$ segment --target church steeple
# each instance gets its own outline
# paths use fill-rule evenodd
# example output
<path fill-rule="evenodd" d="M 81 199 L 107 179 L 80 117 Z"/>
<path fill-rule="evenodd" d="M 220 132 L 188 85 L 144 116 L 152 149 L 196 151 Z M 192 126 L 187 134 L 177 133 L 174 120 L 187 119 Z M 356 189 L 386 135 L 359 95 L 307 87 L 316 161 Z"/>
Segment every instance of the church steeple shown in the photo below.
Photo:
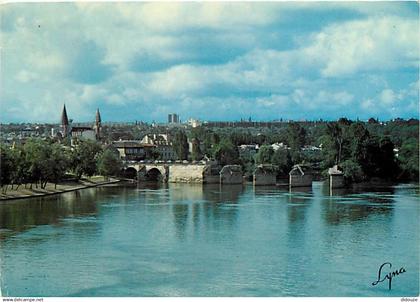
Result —
<path fill-rule="evenodd" d="M 63 137 L 66 137 L 68 135 L 69 125 L 68 117 L 67 115 L 65 103 L 64 105 L 61 118 L 61 124 L 63 131 Z"/>
<path fill-rule="evenodd" d="M 101 123 L 101 116 L 99 110 L 99 108 L 97 108 L 96 115 L 95 124 L 95 128 L 94 126 L 95 130 L 96 138 L 98 140 L 100 139 Z"/>
<path fill-rule="evenodd" d="M 97 108 L 96 115 L 96 124 L 100 124 L 101 122 L 101 116 L 99 110 L 99 108 Z"/>

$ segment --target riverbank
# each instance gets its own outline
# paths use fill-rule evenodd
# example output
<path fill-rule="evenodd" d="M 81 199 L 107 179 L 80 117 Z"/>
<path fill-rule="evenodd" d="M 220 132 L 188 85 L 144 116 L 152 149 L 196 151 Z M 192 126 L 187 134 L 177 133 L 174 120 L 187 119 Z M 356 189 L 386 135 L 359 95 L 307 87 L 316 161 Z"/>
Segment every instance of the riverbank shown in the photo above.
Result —
<path fill-rule="evenodd" d="M 18 190 L 13 189 L 9 188 L 6 193 L 7 194 L 1 193 L 0 196 L 0 201 L 27 198 L 44 196 L 64 193 L 67 192 L 79 190 L 87 188 L 100 186 L 110 184 L 118 183 L 121 180 L 112 178 L 108 180 L 104 180 L 102 176 L 92 177 L 88 179 L 82 179 L 78 181 L 68 181 L 60 183 L 55 187 L 55 184 L 49 182 L 43 190 L 39 185 L 37 189 L 34 184 L 30 190 L 28 183 L 27 188 L 23 185 L 20 186 Z"/>

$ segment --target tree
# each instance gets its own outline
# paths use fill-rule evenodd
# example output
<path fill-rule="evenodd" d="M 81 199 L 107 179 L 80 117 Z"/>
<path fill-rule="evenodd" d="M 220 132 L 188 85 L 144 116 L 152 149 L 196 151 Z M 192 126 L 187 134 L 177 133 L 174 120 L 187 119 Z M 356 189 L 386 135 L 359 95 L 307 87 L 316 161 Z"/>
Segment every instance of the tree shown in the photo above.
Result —
<path fill-rule="evenodd" d="M 255 160 L 256 164 L 268 164 L 272 162 L 272 157 L 274 153 L 274 151 L 271 145 L 262 145 L 259 149 L 258 153 L 255 156 Z"/>
<path fill-rule="evenodd" d="M 58 181 L 59 183 L 64 177 L 69 167 L 69 159 L 66 153 L 63 149 L 59 144 L 53 144 L 51 147 L 51 155 L 49 160 L 48 169 L 48 180 L 54 183 L 56 189 Z"/>
<path fill-rule="evenodd" d="M 418 180 L 419 176 L 419 143 L 415 138 L 411 138 L 404 141 L 399 151 L 399 155 L 398 157 L 402 170 L 405 175 L 405 177 L 413 179 Z"/>
<path fill-rule="evenodd" d="M 174 138 L 173 145 L 174 148 L 177 155 L 178 159 L 183 160 L 187 160 L 188 158 L 189 149 L 187 137 L 184 131 L 177 131 Z"/>
<path fill-rule="evenodd" d="M 203 157 L 200 146 L 200 142 L 198 138 L 193 138 L 192 141 L 192 159 L 195 160 L 201 160 Z"/>
<path fill-rule="evenodd" d="M 376 158 L 376 162 L 378 166 L 378 176 L 382 178 L 392 179 L 396 177 L 399 171 L 399 169 L 394 152 L 394 145 L 389 137 L 382 137 L 379 142 L 379 153 Z"/>
<path fill-rule="evenodd" d="M 13 165 L 13 169 L 11 171 L 11 180 L 12 184 L 17 184 L 16 191 L 22 183 L 25 183 L 25 188 L 26 186 L 26 182 L 28 182 L 30 178 L 29 172 L 29 167 L 28 163 L 26 159 L 24 148 L 21 145 L 14 147 L 11 151 Z"/>
<path fill-rule="evenodd" d="M 220 143 L 213 147 L 213 157 L 217 160 L 218 160 L 221 165 L 234 164 L 235 164 L 239 162 L 239 153 L 237 149 L 229 139 L 226 138 L 222 140 L 221 139 Z"/>
<path fill-rule="evenodd" d="M 7 193 L 7 187 L 11 182 L 11 173 L 13 166 L 14 163 L 12 161 L 10 149 L 6 148 L 5 146 L 1 145 L 0 152 L 0 168 L 1 176 L 0 181 L 2 188 L 3 193 Z"/>
<path fill-rule="evenodd" d="M 333 152 L 334 150 L 335 156 L 335 164 L 339 164 L 340 163 L 342 158 L 341 158 L 344 139 L 343 130 L 337 122 L 331 122 L 327 124 L 327 128 L 326 131 L 332 142 Z"/>
<path fill-rule="evenodd" d="M 41 188 L 45 187 L 48 179 L 47 176 L 49 172 L 48 170 L 50 164 L 47 160 L 51 152 L 50 145 L 38 139 L 31 139 L 26 142 L 24 146 L 25 160 L 28 165 L 28 180 L 31 184 L 31 190 L 32 188 L 32 183 L 34 183 L 37 188 L 40 182 Z"/>
<path fill-rule="evenodd" d="M 344 178 L 346 182 L 359 182 L 365 179 L 365 175 L 363 172 L 362 168 L 358 163 L 353 160 L 350 159 L 345 161 L 340 164 L 340 168 L 341 168 L 344 174 Z"/>
<path fill-rule="evenodd" d="M 349 135 L 351 138 L 350 147 L 351 157 L 359 162 L 363 161 L 363 157 L 366 156 L 366 155 L 363 149 L 366 146 L 367 142 L 370 138 L 370 134 L 369 132 L 364 125 L 360 122 L 356 122 L 351 125 L 349 129 Z"/>
<path fill-rule="evenodd" d="M 305 145 L 306 133 L 305 129 L 299 124 L 297 123 L 289 123 L 288 128 L 287 134 L 288 136 L 288 141 L 290 146 L 293 151 L 300 151 L 301 148 Z"/>
<path fill-rule="evenodd" d="M 279 175 L 287 175 L 291 169 L 293 165 L 292 159 L 290 153 L 287 149 L 277 149 L 272 156 L 271 161 L 271 163 L 277 167 Z"/>
<path fill-rule="evenodd" d="M 110 175 L 111 176 L 115 176 L 119 174 L 122 168 L 122 162 L 119 156 L 113 152 L 111 150 L 107 149 L 98 156 L 97 163 L 97 171 L 103 176 L 108 179 Z"/>
<path fill-rule="evenodd" d="M 301 151 L 302 147 L 304 147 L 306 139 L 306 132 L 304 128 L 298 123 L 293 122 L 288 124 L 287 133 L 287 139 L 288 143 L 291 148 L 291 156 L 294 163 L 298 163 L 301 162 L 302 158 Z"/>
<path fill-rule="evenodd" d="M 83 174 L 88 175 L 86 176 L 91 176 L 95 174 L 97 170 L 96 162 L 98 153 L 101 151 L 101 147 L 98 143 L 91 141 L 87 140 L 85 141 L 81 141 L 76 147 L 72 154 L 71 162 L 71 166 L 73 171 L 79 180 Z"/>

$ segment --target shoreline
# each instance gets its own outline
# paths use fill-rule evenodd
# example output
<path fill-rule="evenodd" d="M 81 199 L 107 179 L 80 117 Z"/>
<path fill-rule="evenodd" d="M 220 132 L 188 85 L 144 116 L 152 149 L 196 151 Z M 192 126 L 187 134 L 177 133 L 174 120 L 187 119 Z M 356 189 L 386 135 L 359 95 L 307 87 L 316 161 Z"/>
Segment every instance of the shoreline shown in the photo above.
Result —
<path fill-rule="evenodd" d="M 50 191 L 43 189 L 38 188 L 38 190 L 45 190 L 45 192 L 38 192 L 30 191 L 30 189 L 23 189 L 30 192 L 29 193 L 20 195 L 8 196 L 4 194 L 0 197 L 0 202 L 13 200 L 33 198 L 36 197 L 41 197 L 60 194 L 75 191 L 89 188 L 102 186 L 121 182 L 123 180 L 117 179 L 112 178 L 107 181 L 95 182 L 79 180 L 77 183 L 75 182 L 66 185 L 67 187 L 61 189 L 59 188 L 60 184 L 57 185 L 57 189 L 51 189 L 55 191 Z M 20 192 L 11 190 L 7 192 Z M 53 186 L 55 184 L 49 184 Z M 63 186 L 63 184 L 60 185 Z"/>

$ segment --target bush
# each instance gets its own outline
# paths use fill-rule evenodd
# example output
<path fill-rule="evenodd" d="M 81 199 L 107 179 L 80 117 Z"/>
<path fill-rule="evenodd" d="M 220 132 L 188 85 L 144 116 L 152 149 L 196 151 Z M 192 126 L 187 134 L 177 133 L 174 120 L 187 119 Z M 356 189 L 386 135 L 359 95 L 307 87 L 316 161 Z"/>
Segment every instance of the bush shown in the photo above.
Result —
<path fill-rule="evenodd" d="M 352 160 L 347 160 L 340 164 L 340 166 L 344 174 L 345 181 L 348 182 L 358 182 L 362 181 L 366 178 L 364 174 L 361 166 L 356 162 Z"/>

